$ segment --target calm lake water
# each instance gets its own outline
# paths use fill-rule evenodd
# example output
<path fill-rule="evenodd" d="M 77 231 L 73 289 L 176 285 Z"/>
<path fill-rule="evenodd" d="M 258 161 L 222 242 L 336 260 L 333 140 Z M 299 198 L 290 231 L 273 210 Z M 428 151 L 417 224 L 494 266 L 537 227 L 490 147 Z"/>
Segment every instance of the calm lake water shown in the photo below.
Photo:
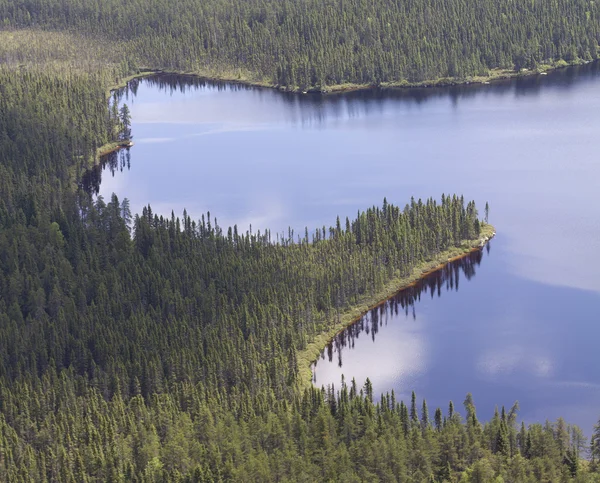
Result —
<path fill-rule="evenodd" d="M 549 74 L 491 85 L 395 91 L 374 91 L 325 96 L 283 94 L 275 91 L 197 82 L 189 85 L 166 77 L 141 81 L 124 101 L 131 107 L 135 145 L 130 152 L 130 167 L 101 173 L 100 193 L 108 199 L 112 193 L 129 198 L 136 212 L 149 202 L 154 211 L 168 216 L 186 209 L 196 219 L 209 210 L 221 225 L 277 231 L 334 224 L 336 215 L 353 217 L 357 211 L 387 200 L 403 206 L 409 199 L 456 192 L 476 201 L 481 209 L 489 200 L 491 221 L 499 231 L 489 250 L 453 266 L 370 314 L 325 350 L 314 371 L 315 385 L 340 384 L 342 374 L 362 385 L 370 377 L 376 394 L 394 389 L 398 397 L 409 400 L 412 389 L 433 408 L 454 401 L 461 408 L 466 392 L 472 393 L 482 419 L 492 416 L 495 404 L 509 406 L 517 399 L 521 406 L 520 416 L 529 422 L 564 417 L 589 433 L 600 413 L 600 66 L 592 64 Z"/>

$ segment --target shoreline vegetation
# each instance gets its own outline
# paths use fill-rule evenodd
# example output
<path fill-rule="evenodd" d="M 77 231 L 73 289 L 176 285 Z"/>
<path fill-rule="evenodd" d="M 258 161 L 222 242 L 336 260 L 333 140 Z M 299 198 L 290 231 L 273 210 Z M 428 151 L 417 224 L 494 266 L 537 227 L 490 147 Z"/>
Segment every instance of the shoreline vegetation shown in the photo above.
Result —
<path fill-rule="evenodd" d="M 429 88 L 474 85 L 486 85 L 522 77 L 529 77 L 537 75 L 545 75 L 559 69 L 592 63 L 599 60 L 586 61 L 579 59 L 569 62 L 561 59 L 549 64 L 540 64 L 536 68 L 515 70 L 505 69 L 490 69 L 487 75 L 473 75 L 462 78 L 454 77 L 448 77 L 412 82 L 406 80 L 375 83 L 369 84 L 351 83 L 335 84 L 322 87 L 315 86 L 304 89 L 293 85 L 282 85 L 263 80 L 258 80 L 247 77 L 190 71 L 181 71 L 166 69 L 154 69 L 146 67 L 139 72 L 122 79 L 107 90 L 107 98 L 112 92 L 126 87 L 130 81 L 156 75 L 174 75 L 205 80 L 211 82 L 219 82 L 271 89 L 287 93 L 316 94 L 324 95 L 331 94 L 339 94 L 357 91 L 397 89 Z"/>
<path fill-rule="evenodd" d="M 124 140 L 122 141 L 117 141 L 105 144 L 97 149 L 97 159 L 122 149 L 130 148 L 135 144 L 130 140 Z"/>
<path fill-rule="evenodd" d="M 366 297 L 362 302 L 339 316 L 338 321 L 332 327 L 318 335 L 302 350 L 298 351 L 298 361 L 299 373 L 298 384 L 300 391 L 311 386 L 313 374 L 312 367 L 328 344 L 332 342 L 336 336 L 357 322 L 369 311 L 380 306 L 399 293 L 413 286 L 431 274 L 442 269 L 450 263 L 463 258 L 478 250 L 482 250 L 487 243 L 495 236 L 496 232 L 494 226 L 490 224 L 482 224 L 480 236 L 476 239 L 463 241 L 460 246 L 442 252 L 432 259 L 422 263 L 414 268 L 410 275 L 406 277 L 391 279 L 382 290 L 371 296 Z"/>

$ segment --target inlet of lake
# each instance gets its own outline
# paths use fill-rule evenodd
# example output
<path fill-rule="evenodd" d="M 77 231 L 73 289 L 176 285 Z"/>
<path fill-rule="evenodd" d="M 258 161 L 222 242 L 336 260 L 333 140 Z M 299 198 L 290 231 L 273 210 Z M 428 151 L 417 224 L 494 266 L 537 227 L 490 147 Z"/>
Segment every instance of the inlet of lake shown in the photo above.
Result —
<path fill-rule="evenodd" d="M 487 249 L 449 267 L 368 314 L 326 348 L 314 368 L 314 382 L 318 387 L 354 378 L 361 387 L 369 376 L 376 395 L 394 389 L 397 398 L 408 402 L 414 389 L 419 400 L 426 398 L 430 411 L 439 406 L 446 410 L 449 399 L 461 410 L 466 393 L 472 392 L 481 419 L 490 419 L 495 407 L 520 401 L 520 417 L 527 422 L 541 422 L 561 416 L 590 434 L 600 412 L 600 67 L 597 63 L 492 84 L 401 90 L 373 90 L 332 95 L 288 94 L 272 90 L 206 82 L 183 77 L 160 76 L 135 82 L 121 100 L 130 107 L 135 145 L 128 155 L 129 170 L 120 162 L 93 173 L 101 195 L 127 197 L 136 213 L 149 203 L 155 213 L 180 215 L 185 207 L 195 220 L 209 210 L 223 228 L 236 223 L 241 230 L 284 232 L 290 226 L 298 233 L 356 215 L 357 211 L 387 201 L 403 206 L 411 200 L 455 192 L 476 201 L 481 212 L 489 201 L 489 219 L 499 232 Z"/>

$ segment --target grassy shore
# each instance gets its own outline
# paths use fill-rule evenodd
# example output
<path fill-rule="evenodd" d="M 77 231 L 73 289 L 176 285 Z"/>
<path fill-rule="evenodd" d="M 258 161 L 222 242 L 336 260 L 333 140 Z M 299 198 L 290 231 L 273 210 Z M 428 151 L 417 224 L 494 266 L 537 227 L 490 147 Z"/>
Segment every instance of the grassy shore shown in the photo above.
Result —
<path fill-rule="evenodd" d="M 448 77 L 416 82 L 409 82 L 405 80 L 398 82 L 384 82 L 377 85 L 363 84 L 352 84 L 352 83 L 329 86 L 325 89 L 327 93 L 339 93 L 376 88 L 385 89 L 420 88 L 439 87 L 445 87 L 458 85 L 481 84 L 487 84 L 496 81 L 526 76 L 537 75 L 572 65 L 578 65 L 579 62 L 568 63 L 563 61 L 558 61 L 551 65 L 549 64 L 540 65 L 535 69 L 523 69 L 519 71 L 504 69 L 493 69 L 488 72 L 488 75 L 470 76 L 463 78 Z"/>
<path fill-rule="evenodd" d="M 298 351 L 299 385 L 301 391 L 312 383 L 312 373 L 311 366 L 318 358 L 325 347 L 342 331 L 347 327 L 357 322 L 368 311 L 382 304 L 400 291 L 412 286 L 429 274 L 441 269 L 449 263 L 464 257 L 473 252 L 481 249 L 481 244 L 494 235 L 495 229 L 491 224 L 485 224 L 478 239 L 465 241 L 459 246 L 443 252 L 433 259 L 418 265 L 407 277 L 390 280 L 382 290 L 372 296 L 366 298 L 358 305 L 341 315 L 339 322 L 313 339 L 304 350 Z"/>
<path fill-rule="evenodd" d="M 124 148 L 130 148 L 135 144 L 131 141 L 114 141 L 116 142 L 111 142 L 104 145 L 98 148 L 96 154 L 96 161 L 101 157 Z"/>
<path fill-rule="evenodd" d="M 127 87 L 128 82 L 135 79 L 140 78 L 147 77 L 153 75 L 158 72 L 154 70 L 141 70 L 140 72 L 121 79 L 115 84 L 109 87 L 106 92 L 106 98 L 108 99 L 113 91 L 123 88 Z"/>

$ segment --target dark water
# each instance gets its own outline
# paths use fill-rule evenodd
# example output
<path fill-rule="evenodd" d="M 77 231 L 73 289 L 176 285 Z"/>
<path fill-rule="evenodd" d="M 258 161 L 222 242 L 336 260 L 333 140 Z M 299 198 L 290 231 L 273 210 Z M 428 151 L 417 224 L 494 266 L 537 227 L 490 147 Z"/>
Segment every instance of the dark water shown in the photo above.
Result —
<path fill-rule="evenodd" d="M 435 276 L 422 287 L 370 315 L 324 353 L 315 370 L 315 384 L 339 384 L 342 375 L 361 384 L 368 375 L 377 393 L 393 389 L 406 399 L 413 389 L 432 406 L 446 407 L 450 398 L 460 404 L 471 391 L 482 417 L 491 416 L 495 404 L 521 403 L 521 416 L 529 421 L 562 416 L 589 431 L 600 415 L 600 129 L 600 69 L 597 63 L 550 74 L 496 84 L 438 89 L 361 92 L 322 97 L 283 94 L 275 91 L 179 80 L 165 77 L 140 82 L 124 101 L 131 107 L 135 145 L 129 156 L 113 161 L 114 177 L 107 169 L 101 175 L 100 195 L 127 197 L 136 211 L 149 202 L 155 212 L 170 216 L 185 209 L 196 218 L 208 210 L 221 224 L 279 231 L 332 224 L 337 216 L 354 216 L 358 210 L 387 200 L 402 205 L 410 199 L 458 192 L 482 206 L 490 201 L 490 220 L 499 231 L 489 252 Z"/>

